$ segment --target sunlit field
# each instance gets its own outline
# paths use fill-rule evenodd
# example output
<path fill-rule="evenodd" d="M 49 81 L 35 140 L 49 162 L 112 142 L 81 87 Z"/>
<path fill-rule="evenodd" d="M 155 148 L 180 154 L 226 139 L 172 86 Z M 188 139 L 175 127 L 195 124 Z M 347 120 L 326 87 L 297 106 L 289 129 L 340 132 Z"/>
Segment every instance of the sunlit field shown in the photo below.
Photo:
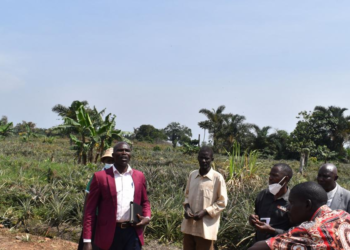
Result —
<path fill-rule="evenodd" d="M 93 173 L 101 168 L 101 164 L 78 165 L 71 150 L 68 139 L 56 139 L 49 142 L 41 138 L 35 138 L 25 143 L 16 136 L 0 141 L 0 223 L 10 228 L 16 228 L 33 234 L 44 235 L 48 237 L 59 237 L 73 241 L 77 241 L 80 235 L 85 186 Z M 144 172 L 147 180 L 148 193 L 152 209 L 152 220 L 145 232 L 147 241 L 151 239 L 156 240 L 161 244 L 174 244 L 180 246 L 182 238 L 180 227 L 183 215 L 182 203 L 184 199 L 183 193 L 188 175 L 191 170 L 198 168 L 197 160 L 195 154 L 190 155 L 184 154 L 179 150 L 173 150 L 171 146 L 165 145 L 156 145 L 136 142 L 133 146 L 133 152 L 131 166 Z M 229 179 L 229 159 L 227 155 L 215 155 L 215 163 L 213 167 L 224 175 L 227 181 L 229 199 L 227 209 L 223 212 L 217 244 L 217 249 L 246 249 L 252 242 L 254 231 L 247 221 L 249 214 L 253 212 L 254 199 L 260 190 L 267 187 L 268 172 L 273 164 L 278 161 L 257 159 L 254 174 L 243 167 L 241 175 L 234 175 Z M 303 176 L 296 173 L 299 167 L 299 161 L 284 161 L 294 169 L 294 176 L 291 182 L 291 186 L 307 180 L 315 180 L 318 166 L 323 163 L 310 161 L 309 166 Z M 338 164 L 339 182 L 344 188 L 350 188 L 349 165 Z"/>

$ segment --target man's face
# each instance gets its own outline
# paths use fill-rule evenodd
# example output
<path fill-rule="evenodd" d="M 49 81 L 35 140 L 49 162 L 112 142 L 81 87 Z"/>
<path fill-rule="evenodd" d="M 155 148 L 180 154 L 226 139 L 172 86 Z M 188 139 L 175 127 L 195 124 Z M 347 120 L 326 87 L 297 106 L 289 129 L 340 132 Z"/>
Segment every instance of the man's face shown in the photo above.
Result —
<path fill-rule="evenodd" d="M 298 225 L 303 222 L 308 220 L 311 218 L 307 218 L 306 212 L 307 214 L 306 207 L 306 201 L 301 200 L 299 197 L 292 192 L 291 192 L 289 196 L 288 212 L 288 216 L 290 221 L 292 225 Z"/>
<path fill-rule="evenodd" d="M 118 144 L 114 150 L 113 154 L 112 155 L 114 159 L 114 163 L 117 165 L 126 165 L 129 163 L 131 156 L 131 150 L 128 144 L 124 143 L 120 144 Z"/>
<path fill-rule="evenodd" d="M 213 161 L 213 157 L 211 153 L 204 151 L 200 151 L 198 156 L 198 160 L 200 167 L 200 169 L 204 171 L 208 171 L 209 170 L 211 166 L 211 162 Z"/>
<path fill-rule="evenodd" d="M 326 167 L 321 167 L 319 171 L 317 176 L 317 180 L 318 184 L 322 186 L 326 192 L 328 192 L 334 189 L 336 185 L 336 181 L 337 177 L 336 174 L 333 173 L 332 170 Z"/>
<path fill-rule="evenodd" d="M 287 178 L 283 171 L 280 170 L 280 167 L 276 167 L 278 166 L 272 168 L 269 174 L 269 185 L 273 184 L 278 183 L 285 177 L 286 177 L 283 182 L 279 183 L 282 185 L 286 183 L 288 176 Z"/>
<path fill-rule="evenodd" d="M 106 157 L 103 159 L 103 163 L 108 164 L 113 164 L 114 162 L 114 158 L 112 157 Z"/>

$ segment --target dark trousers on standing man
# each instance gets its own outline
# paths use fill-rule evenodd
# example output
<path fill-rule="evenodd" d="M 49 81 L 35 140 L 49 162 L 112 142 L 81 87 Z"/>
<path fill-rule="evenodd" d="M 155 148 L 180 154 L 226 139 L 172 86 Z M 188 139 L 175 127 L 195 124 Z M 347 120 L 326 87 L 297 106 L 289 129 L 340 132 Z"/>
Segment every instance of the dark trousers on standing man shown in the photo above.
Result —
<path fill-rule="evenodd" d="M 135 229 L 134 227 L 130 226 L 123 228 L 120 227 L 119 223 L 117 223 L 117 224 L 112 245 L 109 249 L 110 250 L 141 250 L 141 244 Z"/>

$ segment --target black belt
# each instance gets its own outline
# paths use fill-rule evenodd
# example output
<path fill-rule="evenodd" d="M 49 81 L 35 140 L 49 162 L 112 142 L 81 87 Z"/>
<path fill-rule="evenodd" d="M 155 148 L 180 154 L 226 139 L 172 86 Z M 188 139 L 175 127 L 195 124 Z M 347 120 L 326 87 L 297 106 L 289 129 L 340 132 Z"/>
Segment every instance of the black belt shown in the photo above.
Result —
<path fill-rule="evenodd" d="M 130 222 L 117 222 L 116 225 L 116 227 L 123 229 L 130 227 L 131 227 L 131 226 Z"/>

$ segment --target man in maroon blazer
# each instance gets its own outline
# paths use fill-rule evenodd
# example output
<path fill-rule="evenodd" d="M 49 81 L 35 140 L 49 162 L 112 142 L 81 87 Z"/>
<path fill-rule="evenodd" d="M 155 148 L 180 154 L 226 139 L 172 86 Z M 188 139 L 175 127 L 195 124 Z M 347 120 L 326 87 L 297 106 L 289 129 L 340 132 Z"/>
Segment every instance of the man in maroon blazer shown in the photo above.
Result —
<path fill-rule="evenodd" d="M 106 170 L 95 173 L 90 186 L 90 191 L 85 210 L 83 231 L 84 245 L 84 250 L 91 250 L 92 227 L 95 222 L 96 209 L 98 208 L 98 215 L 96 223 L 95 236 L 94 241 L 95 245 L 104 250 L 139 250 L 144 243 L 143 232 L 143 227 L 149 223 L 151 214 L 150 204 L 147 195 L 145 178 L 142 172 L 130 168 L 129 163 L 131 156 L 131 150 L 129 145 L 124 142 L 118 142 L 115 146 L 112 154 L 115 162 L 113 167 Z M 134 226 L 129 223 L 130 213 L 130 202 L 132 201 L 141 205 L 143 209 L 143 216 L 139 216 L 140 222 Z"/>

